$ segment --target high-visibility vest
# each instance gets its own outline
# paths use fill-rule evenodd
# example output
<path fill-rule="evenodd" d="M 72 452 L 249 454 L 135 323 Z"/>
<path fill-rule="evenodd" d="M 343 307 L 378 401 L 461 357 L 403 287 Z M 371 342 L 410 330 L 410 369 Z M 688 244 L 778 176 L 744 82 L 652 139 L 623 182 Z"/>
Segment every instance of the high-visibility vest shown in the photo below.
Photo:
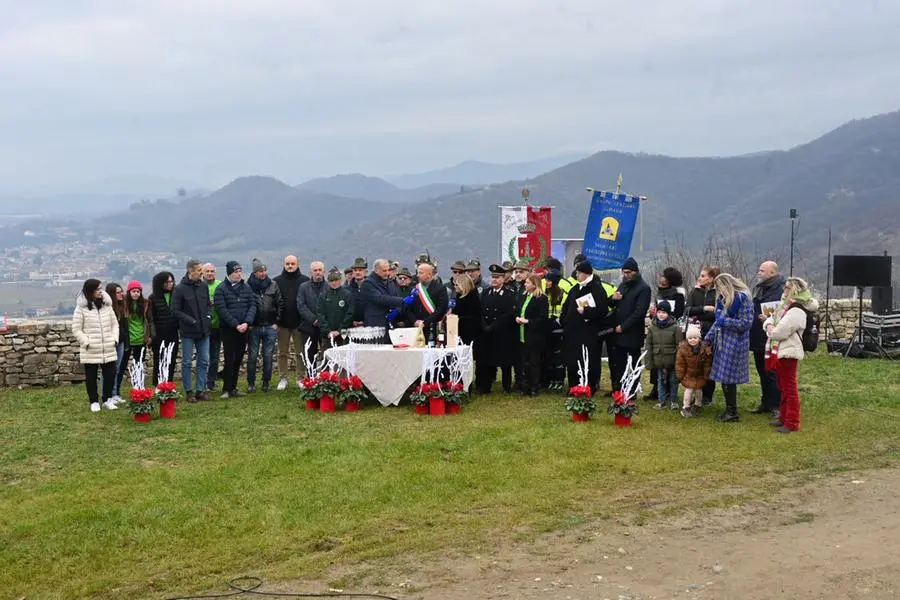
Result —
<path fill-rule="evenodd" d="M 568 295 L 568 291 L 562 291 L 561 289 L 562 293 L 560 302 L 557 306 L 553 304 L 549 301 L 550 299 L 548 295 L 549 317 L 553 319 L 560 319 L 562 310 L 565 303 Z"/>
<path fill-rule="evenodd" d="M 615 294 L 618 288 L 611 283 L 601 280 L 600 280 L 608 299 L 611 299 L 613 294 Z M 608 313 L 611 313 L 615 311 L 616 307 L 610 304 L 609 306 Z"/>

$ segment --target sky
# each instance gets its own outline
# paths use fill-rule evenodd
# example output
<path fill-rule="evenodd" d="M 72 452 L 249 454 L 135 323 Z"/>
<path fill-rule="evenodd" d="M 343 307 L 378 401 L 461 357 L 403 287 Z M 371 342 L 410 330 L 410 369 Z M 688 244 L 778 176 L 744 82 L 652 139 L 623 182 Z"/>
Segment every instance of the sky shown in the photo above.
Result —
<path fill-rule="evenodd" d="M 889 0 L 567 0 L 33 0 L 0 0 L 0 194 L 88 189 L 95 182 L 114 180 L 125 186 L 159 177 L 213 188 L 245 174 L 272 175 L 294 185 L 312 177 L 354 172 L 376 175 L 411 173 L 449 166 L 470 159 L 507 163 L 577 152 L 617 150 L 686 156 L 739 154 L 802 144 L 849 120 L 900 109 L 900 2 Z"/>

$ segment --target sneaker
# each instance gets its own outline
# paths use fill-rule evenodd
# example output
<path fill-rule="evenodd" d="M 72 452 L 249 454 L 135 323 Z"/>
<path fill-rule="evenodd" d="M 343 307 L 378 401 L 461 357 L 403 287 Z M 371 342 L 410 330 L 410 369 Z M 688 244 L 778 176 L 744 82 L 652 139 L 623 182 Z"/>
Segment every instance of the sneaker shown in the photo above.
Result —
<path fill-rule="evenodd" d="M 718 416 L 718 421 L 725 423 L 734 422 L 739 422 L 740 418 L 738 414 L 734 414 L 726 412 Z"/>
<path fill-rule="evenodd" d="M 279 391 L 282 391 L 286 389 L 288 385 L 288 380 L 285 378 L 281 378 L 278 384 L 276 389 Z"/>
<path fill-rule="evenodd" d="M 220 399 L 225 400 L 229 399 L 231 397 L 228 391 L 224 392 L 220 395 Z"/>
<path fill-rule="evenodd" d="M 689 407 L 687 408 L 682 408 L 680 411 L 681 416 L 685 418 L 692 418 L 694 415 Z"/>
<path fill-rule="evenodd" d="M 94 402 L 90 404 L 90 408 L 91 412 L 95 413 L 100 412 L 101 408 L 101 406 L 99 402 Z"/>
<path fill-rule="evenodd" d="M 200 393 L 196 396 L 197 401 L 208 401 L 210 400 L 210 396 L 208 392 L 205 391 Z"/>
<path fill-rule="evenodd" d="M 670 402 L 670 406 L 671 410 L 679 410 L 679 408 L 677 404 L 677 402 Z"/>
<path fill-rule="evenodd" d="M 247 394 L 236 389 L 232 390 L 229 395 L 230 398 L 242 397 L 247 395 Z"/>
<path fill-rule="evenodd" d="M 190 403 L 194 403 L 198 401 L 198 399 L 193 392 L 186 392 L 185 396 L 186 402 Z"/>
<path fill-rule="evenodd" d="M 779 433 L 791 433 L 795 431 L 787 427 L 782 425 L 782 426 L 775 429 L 774 431 L 778 432 Z"/>
<path fill-rule="evenodd" d="M 784 425 L 782 421 L 778 419 L 773 419 L 775 420 L 770 421 L 769 425 L 777 428 L 779 427 L 783 427 Z"/>
<path fill-rule="evenodd" d="M 112 399 L 112 397 L 105 402 L 101 405 L 105 408 L 109 410 L 114 410 L 118 409 L 118 407 Z"/>
<path fill-rule="evenodd" d="M 655 410 L 664 410 L 668 408 L 667 404 L 659 403 L 659 402 L 652 407 Z"/>
<path fill-rule="evenodd" d="M 263 393 L 267 393 L 270 391 L 270 387 L 269 382 L 264 382 L 261 389 Z"/>
<path fill-rule="evenodd" d="M 124 403 L 126 403 L 125 402 L 124 398 L 123 400 L 120 395 L 116 394 L 110 398 L 116 405 L 120 405 Z"/>
<path fill-rule="evenodd" d="M 249 384 L 247 389 L 247 393 L 253 394 L 256 391 L 255 384 Z"/>

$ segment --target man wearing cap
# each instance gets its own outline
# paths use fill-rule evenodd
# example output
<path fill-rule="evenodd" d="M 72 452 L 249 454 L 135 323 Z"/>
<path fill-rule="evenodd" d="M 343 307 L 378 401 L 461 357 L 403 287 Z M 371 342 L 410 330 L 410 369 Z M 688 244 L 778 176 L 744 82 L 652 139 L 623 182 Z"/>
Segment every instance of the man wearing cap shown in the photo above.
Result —
<path fill-rule="evenodd" d="M 307 357 L 310 362 L 314 361 L 315 357 L 319 352 L 319 346 L 321 338 L 321 333 L 318 312 L 318 300 L 327 287 L 325 281 L 325 264 L 320 261 L 313 261 L 310 265 L 310 280 L 300 285 L 297 298 L 297 307 L 301 317 L 301 322 L 299 328 L 301 332 L 300 348 L 305 348 L 308 342 L 310 346 Z M 304 378 L 307 374 L 305 365 L 298 368 Z"/>
<path fill-rule="evenodd" d="M 451 277 L 449 281 L 444 284 L 446 290 L 449 298 L 455 300 L 456 294 L 455 287 L 453 279 L 458 276 L 463 275 L 467 275 L 467 266 L 465 262 L 458 260 L 451 265 Z"/>
<path fill-rule="evenodd" d="M 608 311 L 608 298 L 598 278 L 594 276 L 593 268 L 590 262 L 585 261 L 577 265 L 575 274 L 578 284 L 569 291 L 562 312 L 560 321 L 563 327 L 564 356 L 567 370 L 569 386 L 577 385 L 579 364 L 582 359 L 583 348 L 587 348 L 588 356 L 588 383 L 593 394 L 597 392 L 601 371 L 601 356 L 599 335 Z"/>
<path fill-rule="evenodd" d="M 261 346 L 263 359 L 262 392 L 269 392 L 278 327 L 277 323 L 281 319 L 284 309 L 284 299 L 277 284 L 269 278 L 266 265 L 254 258 L 252 262 L 252 273 L 247 282 L 255 297 L 257 308 L 249 333 L 248 340 L 249 345 L 247 375 L 248 393 L 255 393 L 256 376 L 258 357 Z"/>
<path fill-rule="evenodd" d="M 510 285 L 514 293 L 515 310 L 515 314 L 518 315 L 527 296 L 524 284 L 526 278 L 533 271 L 527 259 L 521 259 L 513 265 L 513 280 Z M 516 388 L 521 391 L 524 386 L 524 370 L 520 360 L 520 356 L 516 355 L 514 366 L 515 382 Z"/>
<path fill-rule="evenodd" d="M 474 359 L 476 364 L 475 385 L 477 392 L 485 394 L 490 393 L 497 374 L 497 367 L 501 369 L 501 380 L 503 392 L 509 393 L 512 388 L 512 367 L 518 359 L 519 353 L 515 320 L 515 294 L 505 283 L 507 271 L 502 265 L 493 264 L 489 266 L 491 286 L 481 294 L 482 313 L 484 322 L 483 334 L 478 344 L 474 346 Z"/>
<path fill-rule="evenodd" d="M 289 379 L 289 359 L 292 341 L 297 373 L 296 378 L 298 382 L 305 371 L 300 356 L 303 347 L 299 327 L 301 319 L 296 300 L 301 285 L 310 279 L 305 275 L 301 273 L 297 257 L 293 255 L 284 257 L 282 273 L 274 278 L 284 300 L 284 309 L 278 323 L 277 342 L 277 351 L 278 355 L 277 364 L 280 378 L 277 387 L 279 391 L 287 388 Z"/>
<path fill-rule="evenodd" d="M 327 287 L 318 298 L 317 312 L 320 332 L 322 336 L 321 348 L 323 352 L 327 349 L 341 344 L 343 340 L 341 336 L 341 331 L 351 328 L 353 317 L 353 305 L 354 299 L 352 293 L 341 284 L 342 275 L 338 267 L 332 267 L 327 276 Z"/>
<path fill-rule="evenodd" d="M 621 390 L 621 379 L 624 374 L 629 356 L 634 363 L 639 358 L 645 342 L 645 320 L 649 310 L 651 299 L 651 288 L 642 278 L 636 260 L 630 257 L 622 264 L 622 281 L 610 302 L 616 309 L 612 322 L 615 326 L 612 347 L 608 350 L 613 391 Z"/>
<path fill-rule="evenodd" d="M 445 287 L 434 276 L 434 266 L 428 263 L 422 263 L 417 268 L 418 282 L 415 289 L 417 293 L 413 302 L 408 309 L 409 318 L 413 321 L 415 327 L 423 327 L 426 339 L 437 340 L 438 332 L 438 325 L 447 313 L 449 305 L 449 296 Z"/>
<path fill-rule="evenodd" d="M 353 267 L 346 267 L 343 272 L 344 276 L 344 280 L 343 285 L 348 286 L 353 280 Z"/>
<path fill-rule="evenodd" d="M 474 258 L 467 263 L 466 268 L 467 275 L 471 278 L 476 289 L 480 293 L 484 291 L 490 287 L 487 282 L 483 281 L 482 277 L 480 260 L 478 258 Z"/>
<path fill-rule="evenodd" d="M 237 390 L 239 371 L 246 349 L 249 328 L 255 317 L 257 305 L 252 291 L 242 278 L 244 268 L 236 261 L 229 261 L 226 265 L 227 279 L 215 290 L 214 303 L 219 316 L 224 358 L 223 389 L 222 400 L 245 395 Z"/>
<path fill-rule="evenodd" d="M 397 284 L 396 292 L 399 297 L 406 297 L 411 291 L 413 286 L 412 279 L 412 275 L 406 267 L 402 267 L 397 272 L 396 280 Z"/>
<path fill-rule="evenodd" d="M 368 265 L 366 259 L 361 257 L 357 257 L 351 266 L 352 270 L 352 278 L 347 287 L 353 295 L 354 299 L 354 306 L 353 327 L 363 326 L 365 319 L 365 302 L 360 294 L 363 282 L 368 278 Z M 390 271 L 387 268 L 385 275 Z"/>

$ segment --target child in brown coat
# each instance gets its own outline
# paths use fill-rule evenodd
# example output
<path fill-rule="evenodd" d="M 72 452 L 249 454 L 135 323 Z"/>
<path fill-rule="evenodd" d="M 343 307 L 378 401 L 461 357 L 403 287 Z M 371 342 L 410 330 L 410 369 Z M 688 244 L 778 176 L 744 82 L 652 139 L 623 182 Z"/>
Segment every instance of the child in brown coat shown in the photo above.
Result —
<path fill-rule="evenodd" d="M 684 417 L 692 417 L 699 413 L 702 405 L 702 390 L 708 381 L 712 365 L 712 353 L 709 347 L 701 342 L 701 329 L 695 325 L 688 326 L 685 340 L 680 344 L 677 351 L 675 368 L 676 376 L 684 388 L 683 406 L 680 413 Z"/>

